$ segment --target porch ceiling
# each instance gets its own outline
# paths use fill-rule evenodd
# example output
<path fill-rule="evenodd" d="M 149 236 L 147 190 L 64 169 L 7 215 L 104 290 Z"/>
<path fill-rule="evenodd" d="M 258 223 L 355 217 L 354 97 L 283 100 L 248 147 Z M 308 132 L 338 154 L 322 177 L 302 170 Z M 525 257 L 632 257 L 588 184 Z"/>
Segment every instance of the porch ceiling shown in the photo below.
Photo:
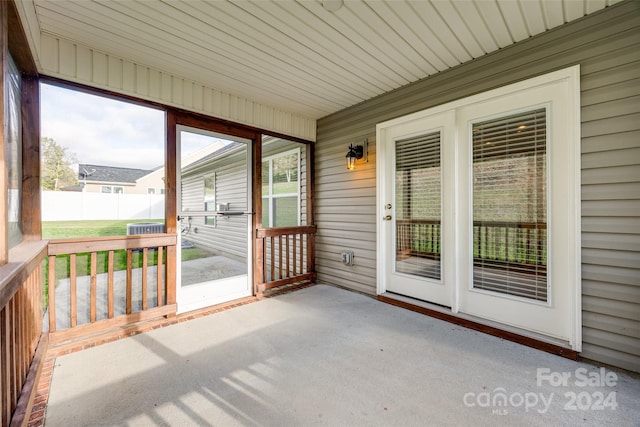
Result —
<path fill-rule="evenodd" d="M 87 45 L 94 49 L 144 64 L 265 105 L 317 119 L 368 99 L 481 56 L 601 9 L 620 0 L 460 0 L 378 1 L 346 0 L 338 10 L 328 11 L 331 5 L 342 4 L 342 0 L 281 0 L 195 1 L 178 0 L 120 1 L 16 0 L 21 2 L 22 19 L 30 29 Z"/>

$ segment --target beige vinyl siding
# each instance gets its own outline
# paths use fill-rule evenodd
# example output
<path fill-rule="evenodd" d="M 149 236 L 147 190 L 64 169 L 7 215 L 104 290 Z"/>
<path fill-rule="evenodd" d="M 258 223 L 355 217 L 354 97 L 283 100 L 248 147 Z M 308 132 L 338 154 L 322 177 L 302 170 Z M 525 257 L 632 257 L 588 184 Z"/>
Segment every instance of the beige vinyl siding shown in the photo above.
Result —
<path fill-rule="evenodd" d="M 316 209 L 315 214 L 318 231 L 316 239 L 316 268 L 319 274 L 318 281 L 344 286 L 366 293 L 375 293 L 376 271 L 376 223 L 375 124 L 370 135 L 364 133 L 343 136 L 331 144 L 316 144 L 316 166 L 315 187 Z M 368 137 L 368 162 L 358 161 L 355 170 L 347 171 L 345 157 L 349 143 L 360 144 Z M 347 266 L 341 263 L 341 254 L 342 250 L 354 250 L 355 265 Z"/>
<path fill-rule="evenodd" d="M 236 96 L 162 70 L 102 52 L 62 38 L 43 33 L 40 38 L 40 60 L 43 74 L 50 76 L 155 102 L 267 130 L 308 140 L 315 140 L 316 133 L 315 120 L 293 113 L 276 109 L 240 96 Z"/>
<path fill-rule="evenodd" d="M 566 25 L 334 114 L 319 120 L 316 148 L 317 260 L 318 280 L 372 294 L 376 292 L 376 197 L 374 138 L 377 123 L 576 64 L 581 65 L 582 199 L 582 234 L 583 356 L 640 372 L 640 194 L 640 2 L 627 1 Z M 369 137 L 369 163 L 349 173 L 346 169 L 344 156 L 350 143 L 358 143 Z M 341 249 L 354 249 L 356 265 L 348 268 L 340 263 Z"/>

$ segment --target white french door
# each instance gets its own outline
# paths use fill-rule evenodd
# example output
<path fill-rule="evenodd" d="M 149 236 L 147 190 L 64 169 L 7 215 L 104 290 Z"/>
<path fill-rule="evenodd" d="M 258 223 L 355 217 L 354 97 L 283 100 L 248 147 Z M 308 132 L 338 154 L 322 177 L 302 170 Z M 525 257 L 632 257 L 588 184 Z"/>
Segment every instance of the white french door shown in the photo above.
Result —
<path fill-rule="evenodd" d="M 445 248 L 453 247 L 453 235 L 445 218 L 450 217 L 453 200 L 451 176 L 446 176 L 447 170 L 442 168 L 443 160 L 453 156 L 452 145 L 444 142 L 452 139 L 453 114 L 448 112 L 389 127 L 385 130 L 382 157 L 383 183 L 380 201 L 383 205 L 379 210 L 381 215 L 380 230 L 383 244 L 379 253 L 383 254 L 380 266 L 385 290 L 450 307 L 453 299 L 452 281 L 447 279 L 453 274 L 453 258 L 446 255 Z"/>
<path fill-rule="evenodd" d="M 449 307 L 453 313 L 462 313 L 492 324 L 500 324 L 581 351 L 580 264 L 578 68 L 573 67 L 381 124 L 377 127 L 378 176 L 378 293 L 391 292 Z"/>
<path fill-rule="evenodd" d="M 240 138 L 199 129 L 177 126 L 178 151 L 177 162 L 178 179 L 177 204 L 179 216 L 177 279 L 177 305 L 179 313 L 190 311 L 251 295 L 252 250 L 251 241 L 251 141 Z"/>

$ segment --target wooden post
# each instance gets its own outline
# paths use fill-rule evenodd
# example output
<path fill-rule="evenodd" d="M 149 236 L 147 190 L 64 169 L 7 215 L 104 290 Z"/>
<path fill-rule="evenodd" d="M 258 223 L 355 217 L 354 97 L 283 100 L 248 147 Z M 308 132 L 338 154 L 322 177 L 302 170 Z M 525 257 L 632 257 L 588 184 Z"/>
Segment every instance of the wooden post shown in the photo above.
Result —
<path fill-rule="evenodd" d="M 166 143 L 165 150 L 166 154 L 165 161 L 165 221 L 166 233 L 171 234 L 177 234 L 177 145 L 177 114 L 171 109 L 166 112 Z M 165 277 L 166 289 L 166 305 L 176 304 L 176 296 L 177 270 L 176 265 L 177 261 L 177 250 L 175 246 L 168 246 L 166 253 L 166 273 Z"/>
<path fill-rule="evenodd" d="M 42 235 L 41 220 L 40 161 L 40 100 L 39 81 L 38 77 L 23 76 L 22 83 L 22 142 L 23 146 L 22 161 L 22 192 L 21 196 L 23 236 L 25 240 L 40 240 Z"/>
<path fill-rule="evenodd" d="M 252 224 L 253 260 L 253 294 L 256 295 L 261 292 L 260 288 L 264 281 L 264 257 L 265 244 L 264 239 L 257 237 L 257 230 L 263 228 L 262 220 L 262 134 L 256 133 L 252 140 L 252 203 L 253 207 Z"/>
<path fill-rule="evenodd" d="M 307 186 L 306 190 L 307 196 L 307 225 L 315 225 L 315 143 L 307 143 L 306 148 L 306 156 Z M 316 231 L 313 232 L 307 235 L 307 273 L 315 273 L 315 259 L 316 255 L 315 253 Z"/>
<path fill-rule="evenodd" d="M 8 224 L 8 173 L 7 158 L 5 157 L 7 140 L 5 117 L 5 93 L 7 66 L 8 50 L 8 2 L 0 1 L 0 129 L 3 129 L 0 133 L 0 266 L 8 262 L 9 245 Z"/>

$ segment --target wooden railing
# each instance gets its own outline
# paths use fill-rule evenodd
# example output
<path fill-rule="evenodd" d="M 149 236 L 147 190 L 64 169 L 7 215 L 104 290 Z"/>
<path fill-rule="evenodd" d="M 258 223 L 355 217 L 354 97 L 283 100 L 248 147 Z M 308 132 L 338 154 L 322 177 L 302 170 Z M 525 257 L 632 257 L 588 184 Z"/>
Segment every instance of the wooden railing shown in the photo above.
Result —
<path fill-rule="evenodd" d="M 50 240 L 48 247 L 48 310 L 49 316 L 48 323 L 50 342 L 55 343 L 79 337 L 111 328 L 153 318 L 176 314 L 175 280 L 166 280 L 175 276 L 176 260 L 176 236 L 164 234 L 145 234 L 147 235 Z"/>
<path fill-rule="evenodd" d="M 312 281 L 316 279 L 315 266 L 315 226 L 302 226 L 298 227 L 282 227 L 262 229 L 258 229 L 256 235 L 256 271 L 255 278 L 258 292 L 283 285 L 308 280 Z"/>
<path fill-rule="evenodd" d="M 491 261 L 492 266 L 501 267 L 516 265 L 521 269 L 534 268 L 540 273 L 540 267 L 546 266 L 546 223 L 516 222 L 498 222 L 474 221 L 473 228 L 474 234 L 473 245 L 474 263 Z M 408 255 L 436 259 L 441 255 L 441 226 L 439 221 L 427 220 L 396 220 L 396 241 L 398 256 Z"/>
<path fill-rule="evenodd" d="M 438 259 L 441 252 L 441 230 L 440 221 L 412 219 L 404 220 L 397 219 L 396 222 L 396 247 L 398 256 L 418 256 L 433 259 Z"/>
<path fill-rule="evenodd" d="M 23 422 L 28 416 L 35 394 L 35 387 L 41 364 L 35 362 L 36 354 L 40 354 L 41 360 L 46 349 L 46 338 L 41 342 L 43 313 L 42 302 L 42 262 L 46 255 L 46 242 L 24 242 L 13 249 L 8 264 L 0 266 L 0 412 L 0 425 L 8 426 L 10 422 Z"/>
<path fill-rule="evenodd" d="M 546 223 L 518 222 L 498 222 L 474 221 L 474 234 L 473 251 L 475 264 L 481 263 L 485 266 L 490 265 L 497 268 L 514 267 L 521 271 L 534 270 L 539 274 L 543 273 L 547 263 L 546 250 Z"/>

